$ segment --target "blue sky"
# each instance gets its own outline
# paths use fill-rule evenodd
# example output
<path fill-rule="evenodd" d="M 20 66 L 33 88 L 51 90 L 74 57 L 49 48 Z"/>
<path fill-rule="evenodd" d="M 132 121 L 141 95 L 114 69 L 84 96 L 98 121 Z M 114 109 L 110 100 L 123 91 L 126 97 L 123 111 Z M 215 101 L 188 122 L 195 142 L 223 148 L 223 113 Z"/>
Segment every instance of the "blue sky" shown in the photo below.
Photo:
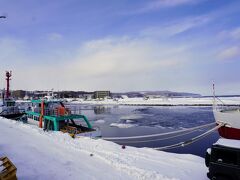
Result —
<path fill-rule="evenodd" d="M 33 90 L 37 89 L 74 90 L 84 90 L 88 91 L 99 90 L 109 90 L 117 92 L 140 90 L 164 90 L 193 92 L 207 95 L 212 93 L 211 86 L 212 82 L 216 83 L 217 94 L 240 94 L 240 86 L 239 82 L 240 72 L 240 1 L 235 0 L 151 0 L 147 1 L 139 0 L 60 0 L 0 0 L 0 15 L 7 15 L 7 19 L 0 19 L 0 71 L 2 75 L 1 87 L 4 86 L 4 70 L 12 70 L 14 75 L 11 88 Z"/>

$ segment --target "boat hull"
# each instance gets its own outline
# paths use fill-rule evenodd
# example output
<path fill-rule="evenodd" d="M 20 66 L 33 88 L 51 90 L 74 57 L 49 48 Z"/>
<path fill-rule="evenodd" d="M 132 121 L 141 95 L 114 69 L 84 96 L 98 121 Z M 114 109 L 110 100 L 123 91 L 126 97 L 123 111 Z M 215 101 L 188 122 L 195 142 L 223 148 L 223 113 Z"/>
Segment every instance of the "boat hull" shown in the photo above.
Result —
<path fill-rule="evenodd" d="M 87 137 L 94 138 L 98 138 L 102 137 L 102 135 L 100 129 L 96 128 L 97 129 L 92 129 L 91 131 L 83 132 L 76 134 L 74 134 L 75 139 L 76 138 Z M 39 121 L 35 120 L 31 118 L 28 118 L 27 121 L 27 123 L 32 125 L 39 126 Z M 43 128 L 44 126 L 44 120 L 43 122 Z"/>
<path fill-rule="evenodd" d="M 218 129 L 219 135 L 222 137 L 229 139 L 233 139 L 240 140 L 240 129 L 233 128 L 227 127 L 222 127 Z"/>
<path fill-rule="evenodd" d="M 215 119 L 217 124 L 223 123 L 226 125 L 224 126 L 219 128 L 218 130 L 219 134 L 221 137 L 229 139 L 233 139 L 240 140 L 240 111 L 238 110 L 233 110 L 219 111 L 215 110 L 213 111 Z"/>
<path fill-rule="evenodd" d="M 12 114 L 0 115 L 1 116 L 5 118 L 10 119 L 16 120 L 22 117 L 25 113 L 16 113 Z"/>

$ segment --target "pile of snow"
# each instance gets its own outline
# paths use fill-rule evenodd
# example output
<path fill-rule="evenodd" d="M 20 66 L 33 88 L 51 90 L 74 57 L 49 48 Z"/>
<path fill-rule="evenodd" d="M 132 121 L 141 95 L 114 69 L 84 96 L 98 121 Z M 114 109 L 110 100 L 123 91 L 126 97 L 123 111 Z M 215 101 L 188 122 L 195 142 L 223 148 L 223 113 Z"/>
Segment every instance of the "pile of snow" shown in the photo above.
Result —
<path fill-rule="evenodd" d="M 219 145 L 220 145 L 228 147 L 236 148 L 240 149 L 240 140 L 229 139 L 221 138 L 214 144 Z"/>
<path fill-rule="evenodd" d="M 8 156 L 17 168 L 17 175 L 18 179 L 37 179 L 52 180 L 67 179 L 71 180 L 86 179 L 146 179 L 173 180 L 177 179 L 184 180 L 200 179 L 202 180 L 207 179 L 206 175 L 207 169 L 204 164 L 204 159 L 200 157 L 192 155 L 176 154 L 159 151 L 148 148 L 142 148 L 126 147 L 124 150 L 121 146 L 111 142 L 99 139 L 97 140 L 86 138 L 72 139 L 68 134 L 64 134 L 60 132 L 45 132 L 37 127 L 6 119 L 0 117 L 0 156 Z"/>

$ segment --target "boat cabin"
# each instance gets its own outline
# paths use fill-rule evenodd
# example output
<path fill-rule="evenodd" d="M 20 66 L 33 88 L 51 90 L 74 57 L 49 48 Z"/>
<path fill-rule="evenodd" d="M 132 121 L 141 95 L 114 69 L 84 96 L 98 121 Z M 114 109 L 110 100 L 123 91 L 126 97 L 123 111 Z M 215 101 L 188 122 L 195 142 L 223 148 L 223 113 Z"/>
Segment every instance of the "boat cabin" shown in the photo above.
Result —
<path fill-rule="evenodd" d="M 209 170 L 207 174 L 208 178 L 210 179 L 214 179 L 235 180 L 239 180 L 240 178 L 240 144 L 239 140 L 234 140 L 222 138 L 220 138 L 212 147 L 207 150 L 205 158 L 205 163 Z"/>

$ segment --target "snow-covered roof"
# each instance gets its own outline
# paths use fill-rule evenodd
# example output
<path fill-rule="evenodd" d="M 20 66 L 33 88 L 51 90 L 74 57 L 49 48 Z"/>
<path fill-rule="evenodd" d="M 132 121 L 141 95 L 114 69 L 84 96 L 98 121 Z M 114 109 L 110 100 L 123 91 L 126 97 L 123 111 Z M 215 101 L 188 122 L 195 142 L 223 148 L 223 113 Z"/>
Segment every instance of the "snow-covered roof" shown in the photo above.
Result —
<path fill-rule="evenodd" d="M 236 140 L 230 139 L 221 138 L 214 144 L 216 145 L 220 145 L 228 147 L 237 148 L 239 148 L 240 150 L 240 140 Z"/>

